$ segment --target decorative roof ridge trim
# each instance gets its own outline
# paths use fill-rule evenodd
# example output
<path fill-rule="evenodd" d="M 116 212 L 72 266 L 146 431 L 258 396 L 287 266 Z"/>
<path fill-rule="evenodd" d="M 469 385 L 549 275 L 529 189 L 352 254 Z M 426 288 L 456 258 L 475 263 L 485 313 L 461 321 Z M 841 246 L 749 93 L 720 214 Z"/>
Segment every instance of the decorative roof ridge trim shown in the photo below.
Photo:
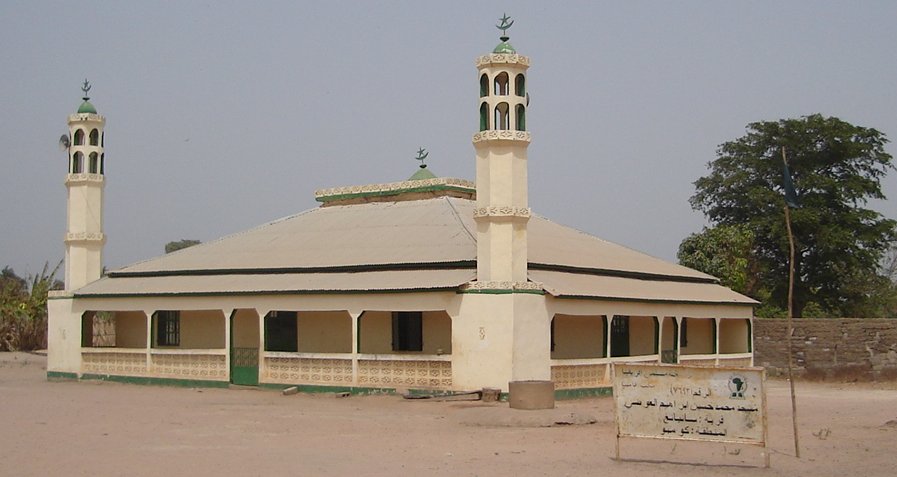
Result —
<path fill-rule="evenodd" d="M 719 285 L 719 280 L 714 277 L 707 278 L 634 271 L 596 268 L 580 267 L 564 265 L 528 262 L 528 269 L 533 270 L 549 271 L 585 275 L 604 276 L 644 280 L 710 284 Z"/>
<path fill-rule="evenodd" d="M 750 302 L 743 302 L 716 300 L 678 300 L 674 299 L 627 297 L 617 297 L 593 295 L 571 295 L 557 294 L 549 292 L 552 296 L 559 299 L 575 299 L 600 300 L 622 302 L 647 302 L 658 303 L 681 304 L 709 304 L 739 306 L 745 306 L 754 307 L 760 303 L 752 299 Z"/>
<path fill-rule="evenodd" d="M 279 290 L 228 291 L 177 292 L 155 292 L 141 293 L 137 292 L 117 294 L 113 293 L 75 293 L 74 298 L 118 298 L 141 297 L 167 297 L 190 296 L 240 296 L 263 295 L 317 295 L 340 294 L 376 294 L 409 293 L 443 292 L 456 291 L 461 284 L 450 286 L 438 286 L 430 288 L 406 288 L 384 289 L 331 289 L 311 290 L 307 289 Z"/>
<path fill-rule="evenodd" d="M 388 183 L 349 186 L 320 189 L 315 191 L 315 198 L 319 200 L 327 197 L 351 195 L 384 193 L 385 192 L 400 192 L 407 189 L 436 186 L 453 186 L 475 190 L 475 185 L 472 181 L 456 178 L 431 178 L 433 179 L 415 180 L 410 180 Z"/>
<path fill-rule="evenodd" d="M 453 203 L 453 198 L 445 198 L 455 218 L 459 224 L 466 233 L 471 240 L 474 245 L 478 242 L 476 236 L 467 226 Z"/>
<path fill-rule="evenodd" d="M 107 278 L 130 278 L 153 277 L 244 275 L 302 274 L 331 273 L 349 273 L 391 271 L 463 269 L 476 269 L 476 260 L 460 260 L 462 261 L 439 262 L 401 263 L 355 265 L 337 266 L 268 268 L 246 269 L 237 268 L 229 269 L 194 269 L 174 270 L 140 271 L 129 272 L 125 271 L 117 271 L 108 273 Z"/>

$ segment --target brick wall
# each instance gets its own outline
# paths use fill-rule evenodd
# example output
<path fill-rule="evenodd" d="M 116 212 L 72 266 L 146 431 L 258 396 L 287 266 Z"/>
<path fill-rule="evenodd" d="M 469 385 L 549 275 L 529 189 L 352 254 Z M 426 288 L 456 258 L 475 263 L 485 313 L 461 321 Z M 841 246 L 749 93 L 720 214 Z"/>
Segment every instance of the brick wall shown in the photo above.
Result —
<path fill-rule="evenodd" d="M 792 337 L 795 375 L 809 379 L 854 380 L 874 380 L 897 379 L 897 319 L 809 319 L 802 318 L 793 320 L 794 331 Z M 755 364 L 766 367 L 770 376 L 787 376 L 787 344 L 786 339 L 787 319 L 766 319 L 756 318 L 753 323 Z"/>

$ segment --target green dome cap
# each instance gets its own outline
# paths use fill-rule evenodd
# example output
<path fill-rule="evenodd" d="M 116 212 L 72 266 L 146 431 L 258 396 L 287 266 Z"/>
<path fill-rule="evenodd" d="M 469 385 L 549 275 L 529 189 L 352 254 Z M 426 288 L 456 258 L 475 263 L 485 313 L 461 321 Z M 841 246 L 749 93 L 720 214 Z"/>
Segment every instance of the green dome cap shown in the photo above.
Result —
<path fill-rule="evenodd" d="M 493 51 L 493 53 L 500 54 L 514 54 L 517 52 L 512 45 L 506 41 L 504 41 L 497 45 Z"/>
<path fill-rule="evenodd" d="M 97 114 L 97 110 L 96 109 L 90 102 L 85 99 L 83 103 L 80 106 L 77 111 L 77 113 L 86 113 Z"/>
<path fill-rule="evenodd" d="M 420 169 L 408 179 L 409 181 L 420 180 L 424 180 L 438 178 L 434 174 L 427 169 L 425 165 L 422 165 Z"/>

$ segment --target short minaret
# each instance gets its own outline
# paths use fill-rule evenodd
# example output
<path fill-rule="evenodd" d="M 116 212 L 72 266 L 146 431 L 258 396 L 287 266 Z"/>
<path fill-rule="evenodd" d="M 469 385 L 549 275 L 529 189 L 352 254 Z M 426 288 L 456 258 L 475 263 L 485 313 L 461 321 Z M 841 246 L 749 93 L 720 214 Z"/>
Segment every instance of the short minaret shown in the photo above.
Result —
<path fill-rule="evenodd" d="M 65 260 L 65 290 L 75 290 L 101 277 L 103 264 L 102 255 L 106 238 L 103 232 L 103 192 L 105 184 L 104 173 L 104 134 L 105 118 L 97 113 L 96 109 L 89 101 L 88 93 L 91 87 L 86 79 L 81 89 L 84 93 L 83 102 L 75 113 L 68 117 L 69 134 L 67 139 L 68 159 L 68 172 L 65 183 L 68 191 L 67 206 L 67 228 L 65 238 L 66 249 Z"/>
<path fill-rule="evenodd" d="M 525 123 L 527 109 L 526 72 L 529 66 L 529 58 L 518 54 L 508 41 L 507 29 L 514 23 L 505 15 L 497 27 L 502 31 L 501 42 L 491 54 L 479 57 L 476 61 L 479 77 L 479 131 L 473 138 L 476 154 L 477 205 L 474 216 L 477 226 L 477 288 L 517 288 L 527 286 L 527 223 L 531 213 L 528 207 L 527 178 L 527 149 L 531 139 Z"/>

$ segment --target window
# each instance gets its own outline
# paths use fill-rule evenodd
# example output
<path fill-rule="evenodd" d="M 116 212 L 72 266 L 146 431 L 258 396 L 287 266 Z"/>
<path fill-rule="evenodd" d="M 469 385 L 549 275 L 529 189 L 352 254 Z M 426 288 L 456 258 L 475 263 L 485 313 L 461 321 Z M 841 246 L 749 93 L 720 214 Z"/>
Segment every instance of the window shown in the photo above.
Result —
<path fill-rule="evenodd" d="M 96 152 L 94 152 L 90 154 L 89 159 L 89 173 L 94 174 L 98 173 L 98 156 Z"/>
<path fill-rule="evenodd" d="M 630 351 L 629 320 L 629 316 L 617 315 L 613 317 L 611 324 L 611 357 L 630 356 Z"/>
<path fill-rule="evenodd" d="M 93 146 L 98 146 L 99 144 L 99 133 L 98 129 L 93 129 L 90 133 L 89 137 L 90 145 Z"/>
<path fill-rule="evenodd" d="M 508 103 L 503 102 L 498 104 L 495 108 L 494 113 L 494 117 L 493 128 L 497 130 L 509 130 L 509 107 Z"/>
<path fill-rule="evenodd" d="M 293 311 L 271 311 L 265 317 L 265 351 L 298 352 L 298 327 L 297 312 Z"/>
<path fill-rule="evenodd" d="M 509 77 L 506 72 L 502 72 L 495 77 L 494 84 L 494 95 L 508 95 L 509 83 Z"/>
<path fill-rule="evenodd" d="M 393 351 L 423 351 L 422 312 L 393 312 L 392 317 L 392 347 Z"/>
<path fill-rule="evenodd" d="M 688 345 L 688 341 L 687 336 L 688 332 L 687 323 L 687 318 L 682 318 L 681 322 L 680 339 L 679 344 L 680 348 L 686 348 Z"/>
<path fill-rule="evenodd" d="M 78 174 L 82 173 L 83 169 L 83 153 L 79 151 L 74 154 L 73 157 L 72 164 L 71 173 Z"/>
<path fill-rule="evenodd" d="M 180 346 L 180 320 L 179 311 L 173 311 L 165 310 L 163 311 L 157 311 L 154 315 L 156 326 L 156 346 Z"/>
<path fill-rule="evenodd" d="M 521 103 L 516 106 L 516 130 L 521 131 L 525 131 L 525 108 Z"/>
<path fill-rule="evenodd" d="M 84 131 L 80 129 L 79 129 L 75 131 L 73 145 L 77 146 L 85 144 L 84 143 Z"/>
<path fill-rule="evenodd" d="M 487 103 L 483 102 L 480 108 L 480 131 L 484 131 L 489 129 L 489 114 L 488 110 L 489 110 Z"/>
<path fill-rule="evenodd" d="M 525 95 L 525 76 L 522 74 L 518 74 L 515 78 L 515 92 L 517 96 L 524 97 Z"/>
<path fill-rule="evenodd" d="M 483 97 L 488 96 L 489 92 L 488 82 L 488 78 L 486 74 L 483 74 L 480 78 L 480 97 Z"/>

